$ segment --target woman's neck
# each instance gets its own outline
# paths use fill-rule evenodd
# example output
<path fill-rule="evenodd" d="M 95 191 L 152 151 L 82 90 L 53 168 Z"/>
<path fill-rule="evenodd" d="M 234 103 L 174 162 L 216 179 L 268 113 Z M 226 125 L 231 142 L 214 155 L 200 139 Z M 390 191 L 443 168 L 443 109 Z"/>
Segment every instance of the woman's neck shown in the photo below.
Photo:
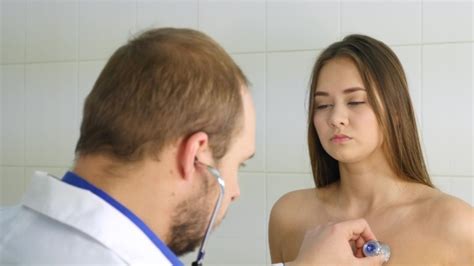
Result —
<path fill-rule="evenodd" d="M 343 209 L 348 214 L 355 217 L 362 217 L 389 206 L 396 202 L 400 204 L 401 197 L 406 191 L 408 183 L 395 173 L 384 156 L 377 156 L 376 159 L 368 160 L 362 162 L 350 163 L 339 163 L 340 181 L 336 187 L 338 193 L 335 194 L 336 202 L 338 207 Z"/>

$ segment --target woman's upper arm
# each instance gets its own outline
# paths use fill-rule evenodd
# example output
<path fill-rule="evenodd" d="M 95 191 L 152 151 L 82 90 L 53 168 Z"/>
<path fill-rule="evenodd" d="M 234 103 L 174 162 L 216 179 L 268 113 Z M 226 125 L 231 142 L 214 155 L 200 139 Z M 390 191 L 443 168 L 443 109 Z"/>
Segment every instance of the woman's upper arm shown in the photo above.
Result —
<path fill-rule="evenodd" d="M 450 265 L 474 265 L 474 208 L 458 199 L 451 198 L 438 206 L 440 215 L 438 216 L 440 224 L 438 224 L 439 232 L 446 243 L 446 247 L 449 247 L 452 256 Z"/>
<path fill-rule="evenodd" d="M 457 244 L 462 247 L 463 251 L 459 255 L 458 260 L 459 258 L 459 265 L 474 265 L 474 208 L 469 206 L 461 211 L 456 218 L 458 219 L 458 228 L 461 228 L 457 232 L 457 237 L 459 242 L 461 242 Z"/>
<path fill-rule="evenodd" d="M 282 242 L 287 232 L 288 228 L 289 217 L 291 217 L 289 210 L 292 209 L 287 206 L 291 204 L 291 195 L 287 194 L 279 199 L 272 208 L 270 215 L 268 232 L 269 242 L 269 246 L 271 258 L 272 263 L 276 263 L 283 262 L 283 257 Z"/>

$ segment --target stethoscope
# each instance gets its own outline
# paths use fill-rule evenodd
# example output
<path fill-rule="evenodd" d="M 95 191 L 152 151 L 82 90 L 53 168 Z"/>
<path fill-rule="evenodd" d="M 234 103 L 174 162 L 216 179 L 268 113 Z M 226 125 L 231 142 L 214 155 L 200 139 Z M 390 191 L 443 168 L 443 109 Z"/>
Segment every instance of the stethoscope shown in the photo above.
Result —
<path fill-rule="evenodd" d="M 219 185 L 220 191 L 219 195 L 213 210 L 211 216 L 210 220 L 207 226 L 205 234 L 200 246 L 198 253 L 197 258 L 192 264 L 192 266 L 201 266 L 205 255 L 205 248 L 206 242 L 215 221 L 216 216 L 220 208 L 221 202 L 224 195 L 225 187 L 225 183 L 220 173 L 217 169 L 213 167 L 200 162 L 200 161 L 196 160 L 197 163 L 201 164 L 206 167 L 211 174 L 215 177 Z"/>

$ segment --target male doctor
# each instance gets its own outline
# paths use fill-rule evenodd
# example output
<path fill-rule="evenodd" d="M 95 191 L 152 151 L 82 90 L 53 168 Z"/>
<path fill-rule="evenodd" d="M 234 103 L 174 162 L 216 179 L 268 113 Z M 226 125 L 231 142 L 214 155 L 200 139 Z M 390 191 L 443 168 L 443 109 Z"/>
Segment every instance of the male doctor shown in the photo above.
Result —
<path fill-rule="evenodd" d="M 229 204 L 238 198 L 240 193 L 237 175 L 239 166 L 253 156 L 255 148 L 255 111 L 244 74 L 225 51 L 209 37 L 196 30 L 164 28 L 146 31 L 115 51 L 102 71 L 85 102 L 79 140 L 76 147 L 76 159 L 73 169 L 60 178 L 41 172 L 37 172 L 19 207 L 1 212 L 0 237 L 0 264 L 91 265 L 183 265 L 177 257 L 193 250 L 202 243 L 210 221 L 216 221 L 215 226 L 222 220 Z M 382 257 L 356 259 L 348 242 L 353 241 L 358 249 L 366 241 L 375 238 L 364 220 L 356 220 L 328 226 L 308 232 L 299 257 L 286 265 L 320 264 L 329 263 L 351 265 L 382 265 Z M 202 262 L 202 253 L 197 264 Z"/>

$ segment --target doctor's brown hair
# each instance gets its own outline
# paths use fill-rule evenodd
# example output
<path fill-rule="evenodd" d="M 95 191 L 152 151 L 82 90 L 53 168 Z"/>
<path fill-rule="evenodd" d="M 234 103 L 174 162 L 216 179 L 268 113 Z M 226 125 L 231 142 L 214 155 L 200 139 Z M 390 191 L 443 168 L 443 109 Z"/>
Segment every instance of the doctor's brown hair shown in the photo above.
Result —
<path fill-rule="evenodd" d="M 136 162 L 147 156 L 157 159 L 165 146 L 172 144 L 180 138 L 184 138 L 201 131 L 209 135 L 209 145 L 215 159 L 218 160 L 225 155 L 232 139 L 242 127 L 243 113 L 243 106 L 240 89 L 247 86 L 248 81 L 240 69 L 222 47 L 205 34 L 189 29 L 162 28 L 146 31 L 115 51 L 102 71 L 85 102 L 79 140 L 76 147 L 76 156 L 97 153 L 107 155 L 125 162 Z"/>
<path fill-rule="evenodd" d="M 332 59 L 343 57 L 351 59 L 357 67 L 367 92 L 369 103 L 373 109 L 383 133 L 383 151 L 391 167 L 397 175 L 408 180 L 424 184 L 433 187 L 427 171 L 419 141 L 419 137 L 412 105 L 409 94 L 407 82 L 403 68 L 394 52 L 386 44 L 367 36 L 354 34 L 346 37 L 341 41 L 332 44 L 321 53 L 313 68 L 310 86 L 308 125 L 308 145 L 313 175 L 316 187 L 323 187 L 340 180 L 338 161 L 331 157 L 323 148 L 313 124 L 314 104 L 314 97 L 321 69 Z"/>

